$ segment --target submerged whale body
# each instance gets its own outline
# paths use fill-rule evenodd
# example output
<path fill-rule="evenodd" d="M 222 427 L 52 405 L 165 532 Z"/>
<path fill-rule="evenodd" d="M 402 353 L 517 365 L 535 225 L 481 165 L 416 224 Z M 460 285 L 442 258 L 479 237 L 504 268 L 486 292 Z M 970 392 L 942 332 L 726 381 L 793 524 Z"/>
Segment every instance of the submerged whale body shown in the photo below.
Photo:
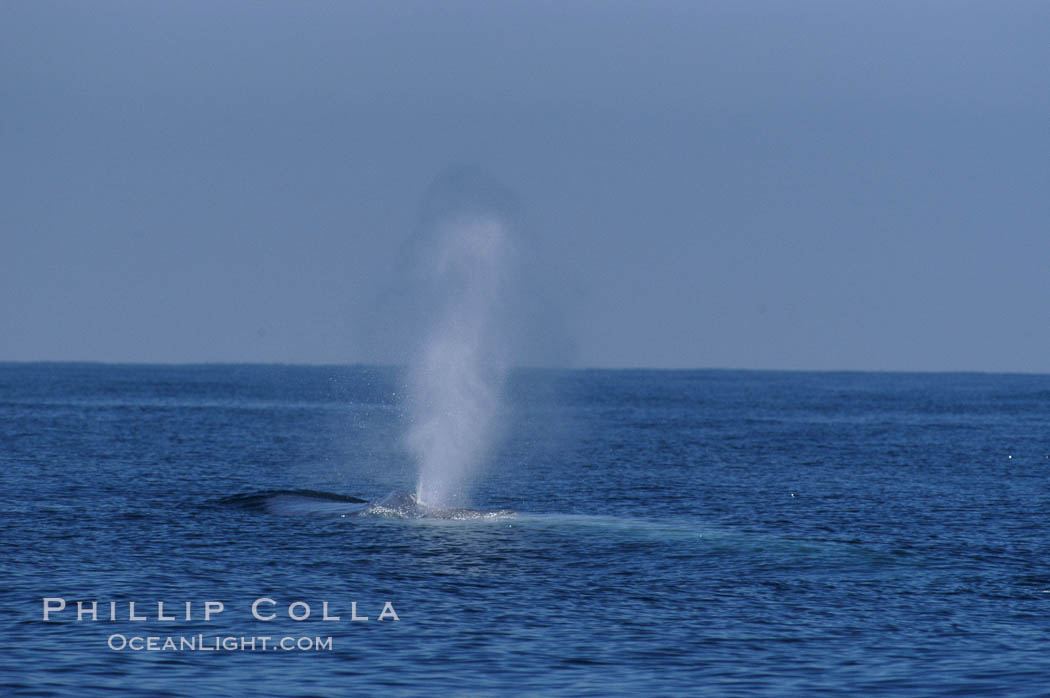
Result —
<path fill-rule="evenodd" d="M 369 500 L 316 490 L 300 489 L 302 490 L 268 490 L 231 495 L 217 500 L 216 504 L 265 513 L 291 515 L 339 515 L 358 514 L 372 504 Z"/>
<path fill-rule="evenodd" d="M 415 493 L 395 490 L 376 502 L 359 514 L 363 516 L 375 516 L 392 518 L 469 520 L 474 519 L 503 518 L 516 515 L 512 510 L 480 510 L 465 508 L 446 508 L 430 507 L 420 500 Z"/>
<path fill-rule="evenodd" d="M 373 509 L 378 513 L 389 510 L 403 516 L 415 518 L 425 516 L 431 509 L 422 503 L 414 493 L 394 490 L 373 505 Z"/>
<path fill-rule="evenodd" d="M 351 517 L 372 517 L 406 519 L 422 519 L 426 518 L 466 520 L 471 519 L 501 518 L 515 515 L 512 510 L 478 510 L 463 508 L 446 509 L 432 508 L 419 501 L 414 493 L 395 490 L 378 500 L 372 501 L 356 497 L 314 490 L 266 490 L 228 496 L 217 500 L 216 504 L 270 514 Z"/>
<path fill-rule="evenodd" d="M 411 492 L 394 490 L 377 502 L 377 504 L 396 508 L 415 507 L 423 508 L 425 506 L 419 500 L 415 494 Z"/>

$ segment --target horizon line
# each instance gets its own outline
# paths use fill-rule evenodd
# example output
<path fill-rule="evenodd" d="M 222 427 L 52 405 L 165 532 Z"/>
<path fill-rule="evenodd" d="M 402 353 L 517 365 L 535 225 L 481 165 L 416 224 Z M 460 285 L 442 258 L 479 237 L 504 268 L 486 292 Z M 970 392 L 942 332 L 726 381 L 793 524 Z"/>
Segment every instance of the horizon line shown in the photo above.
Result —
<path fill-rule="evenodd" d="M 618 372 L 728 372 L 777 373 L 833 373 L 959 375 L 1012 375 L 1043 376 L 1050 375 L 1048 371 L 1027 370 L 979 369 L 812 368 L 785 368 L 706 366 L 701 367 L 631 366 L 558 366 L 520 365 L 511 367 L 510 371 Z M 0 366 L 62 365 L 75 366 L 144 367 L 262 367 L 317 368 L 360 368 L 390 370 L 403 370 L 405 365 L 361 362 L 332 363 L 326 362 L 248 361 L 151 361 L 63 360 L 41 359 L 21 360 L 0 359 Z"/>

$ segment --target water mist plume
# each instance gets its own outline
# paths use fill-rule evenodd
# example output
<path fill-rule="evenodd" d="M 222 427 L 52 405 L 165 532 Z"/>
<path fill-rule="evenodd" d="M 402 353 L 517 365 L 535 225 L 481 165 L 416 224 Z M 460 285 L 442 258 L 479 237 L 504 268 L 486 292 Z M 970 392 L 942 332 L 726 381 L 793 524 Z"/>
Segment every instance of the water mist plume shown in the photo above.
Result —
<path fill-rule="evenodd" d="M 419 314 L 417 348 L 409 360 L 407 376 L 407 405 L 410 421 L 405 444 L 418 465 L 417 499 L 428 507 L 441 508 L 465 503 L 471 480 L 500 435 L 501 412 L 510 357 L 506 319 L 514 278 L 514 209 L 512 197 L 494 181 L 472 170 L 460 170 L 438 177 L 425 200 L 414 262 Z"/>

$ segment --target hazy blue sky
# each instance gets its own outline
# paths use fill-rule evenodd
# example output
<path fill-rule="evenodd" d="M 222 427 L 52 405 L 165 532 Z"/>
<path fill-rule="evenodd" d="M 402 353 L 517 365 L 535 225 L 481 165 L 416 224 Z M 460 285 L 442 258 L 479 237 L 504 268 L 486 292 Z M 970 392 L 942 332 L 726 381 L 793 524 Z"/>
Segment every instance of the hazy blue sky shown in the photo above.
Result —
<path fill-rule="evenodd" d="M 429 183 L 449 165 L 475 165 L 502 181 L 519 199 L 542 281 L 575 347 L 575 364 L 592 366 L 1050 371 L 1050 2 L 539 2 L 54 2 L 0 0 L 0 360 L 353 362 L 369 358 L 368 318 L 377 296 L 398 279 L 398 261 Z"/>

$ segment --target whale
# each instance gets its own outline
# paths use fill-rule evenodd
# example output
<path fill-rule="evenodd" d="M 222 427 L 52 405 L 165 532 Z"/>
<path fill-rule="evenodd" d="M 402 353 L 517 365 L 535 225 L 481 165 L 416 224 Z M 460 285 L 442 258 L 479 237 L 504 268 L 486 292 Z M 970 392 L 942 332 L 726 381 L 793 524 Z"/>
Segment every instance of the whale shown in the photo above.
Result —
<path fill-rule="evenodd" d="M 240 493 L 220 498 L 214 502 L 221 507 L 231 507 L 259 513 L 296 516 L 363 517 L 372 517 L 406 519 L 453 519 L 460 520 L 494 518 L 501 518 L 516 515 L 510 509 L 482 510 L 466 508 L 438 508 L 428 507 L 412 491 L 394 490 L 381 498 L 372 500 L 348 495 L 308 489 L 282 489 Z"/>
<path fill-rule="evenodd" d="M 237 508 L 255 512 L 285 515 L 356 515 L 373 504 L 370 500 L 352 496 L 310 489 L 279 489 L 240 493 L 220 498 L 214 503 L 220 506 Z"/>
<path fill-rule="evenodd" d="M 414 492 L 394 490 L 373 504 L 376 509 L 385 509 L 398 512 L 404 515 L 411 516 L 424 516 L 432 510 L 422 503 Z"/>

